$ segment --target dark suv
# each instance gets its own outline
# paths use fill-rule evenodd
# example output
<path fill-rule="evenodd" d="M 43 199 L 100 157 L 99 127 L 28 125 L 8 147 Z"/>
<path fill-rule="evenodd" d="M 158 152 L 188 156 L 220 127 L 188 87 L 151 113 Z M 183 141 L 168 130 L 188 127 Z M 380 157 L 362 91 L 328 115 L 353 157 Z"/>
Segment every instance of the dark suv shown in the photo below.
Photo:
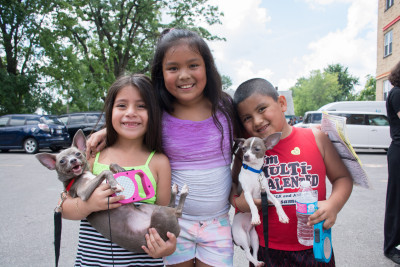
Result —
<path fill-rule="evenodd" d="M 24 149 L 26 153 L 31 153 L 29 154 L 37 153 L 40 148 L 48 147 L 55 152 L 69 145 L 70 141 L 70 137 L 65 126 L 62 122 L 58 120 L 56 116 L 39 115 L 31 114 L 12 114 L 8 115 L 0 116 L 0 150 L 5 152 L 11 149 Z"/>
<path fill-rule="evenodd" d="M 101 129 L 105 123 L 105 118 L 102 112 L 81 112 L 77 113 L 73 113 L 65 114 L 58 116 L 59 120 L 63 122 L 66 126 L 69 134 L 71 137 L 71 141 L 78 129 L 82 129 L 82 130 L 86 136 L 93 132 L 95 132 Z"/>

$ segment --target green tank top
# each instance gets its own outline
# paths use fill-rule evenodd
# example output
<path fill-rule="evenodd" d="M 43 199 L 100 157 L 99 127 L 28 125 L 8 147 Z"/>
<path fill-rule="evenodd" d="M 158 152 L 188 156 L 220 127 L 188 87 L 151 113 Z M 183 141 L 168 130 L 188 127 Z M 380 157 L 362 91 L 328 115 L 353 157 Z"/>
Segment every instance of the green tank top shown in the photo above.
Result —
<path fill-rule="evenodd" d="M 142 170 L 148 177 L 152 184 L 155 191 L 155 196 L 149 199 L 148 199 L 141 201 L 147 203 L 154 204 L 156 200 L 157 189 L 157 185 L 152 173 L 148 165 L 156 151 L 152 151 L 147 160 L 145 164 L 145 165 L 140 166 L 128 167 L 123 167 L 124 169 L 129 170 L 135 169 L 136 170 Z M 99 158 L 100 153 L 99 151 L 96 155 L 95 160 L 93 166 L 93 174 L 96 175 L 100 174 L 103 170 L 109 170 L 109 165 L 103 164 L 98 162 L 98 158 Z M 139 186 L 139 193 L 140 197 L 145 197 L 146 195 L 144 191 L 143 192 L 143 187 Z M 137 183 L 141 186 L 141 179 L 137 174 L 135 177 Z"/>

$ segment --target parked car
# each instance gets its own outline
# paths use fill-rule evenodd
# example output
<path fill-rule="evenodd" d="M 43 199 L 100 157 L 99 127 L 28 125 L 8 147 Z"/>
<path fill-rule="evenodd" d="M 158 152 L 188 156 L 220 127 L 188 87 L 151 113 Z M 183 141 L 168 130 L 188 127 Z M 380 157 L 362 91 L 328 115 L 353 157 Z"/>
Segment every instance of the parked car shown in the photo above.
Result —
<path fill-rule="evenodd" d="M 95 111 L 93 112 L 82 112 L 65 114 L 58 116 L 59 120 L 63 122 L 67 128 L 68 132 L 72 139 L 77 131 L 81 128 L 86 136 L 101 129 L 105 123 L 105 118 L 103 113 Z"/>
<path fill-rule="evenodd" d="M 0 116 L 0 149 L 2 152 L 6 152 L 11 149 L 24 149 L 26 153 L 34 154 L 38 152 L 40 148 L 44 148 L 48 147 L 55 152 L 69 145 L 70 141 L 70 137 L 64 124 L 55 116 L 28 114 L 12 114 L 8 115 Z"/>
<path fill-rule="evenodd" d="M 350 111 L 323 111 L 330 114 L 338 116 L 346 117 L 346 133 L 351 145 L 355 148 L 382 148 L 386 150 L 388 149 L 391 142 L 390 132 L 388 119 L 386 115 L 382 113 L 372 112 Z M 322 119 L 322 111 L 310 111 L 305 113 L 303 122 L 293 126 L 298 127 L 309 128 L 320 124 Z"/>

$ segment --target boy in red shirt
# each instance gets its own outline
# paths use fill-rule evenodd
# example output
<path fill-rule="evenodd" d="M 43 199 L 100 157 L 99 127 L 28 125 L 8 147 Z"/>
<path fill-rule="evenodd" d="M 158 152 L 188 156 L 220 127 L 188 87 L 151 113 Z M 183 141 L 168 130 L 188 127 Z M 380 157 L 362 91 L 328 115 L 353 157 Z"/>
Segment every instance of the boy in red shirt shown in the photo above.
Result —
<path fill-rule="evenodd" d="M 319 130 L 292 127 L 287 123 L 284 113 L 288 107 L 284 96 L 280 96 L 272 84 L 263 79 L 257 78 L 246 81 L 239 86 L 234 95 L 234 104 L 243 127 L 249 136 L 266 137 L 275 132 L 282 132 L 281 140 L 274 148 L 266 152 L 265 159 L 264 172 L 271 192 L 282 202 L 282 206 L 289 218 L 289 224 L 284 224 L 279 222 L 274 206 L 269 207 L 268 218 L 269 259 L 264 259 L 265 245 L 263 233 L 263 221 L 256 229 L 260 242 L 260 246 L 258 254 L 258 260 L 264 261 L 268 260 L 270 266 L 336 266 L 333 255 L 329 263 L 322 263 L 315 261 L 312 246 L 307 247 L 300 244 L 297 239 L 297 222 L 294 193 L 299 190 L 300 182 L 304 180 L 309 180 L 313 190 L 318 190 L 318 210 L 309 219 L 309 224 L 313 225 L 324 220 L 323 228 L 328 229 L 334 225 L 337 215 L 348 199 L 352 190 L 353 182 L 349 173 L 327 135 Z M 233 185 L 231 197 L 231 203 L 235 203 L 237 208 L 245 213 L 249 208 L 243 194 L 235 198 L 236 189 Z M 233 171 L 234 184 L 238 182 L 238 173 L 240 169 L 240 160 L 236 156 Z M 333 186 L 331 196 L 326 200 L 326 175 Z M 261 204 L 261 199 L 255 201 L 262 219 Z"/>

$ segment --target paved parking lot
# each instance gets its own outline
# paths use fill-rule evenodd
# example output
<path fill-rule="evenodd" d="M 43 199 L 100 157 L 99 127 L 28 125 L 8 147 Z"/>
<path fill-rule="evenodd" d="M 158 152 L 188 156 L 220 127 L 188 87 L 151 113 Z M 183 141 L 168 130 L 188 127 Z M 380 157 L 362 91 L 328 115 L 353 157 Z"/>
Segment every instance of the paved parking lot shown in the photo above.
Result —
<path fill-rule="evenodd" d="M 53 233 L 53 211 L 62 188 L 61 184 L 57 179 L 55 173 L 46 169 L 31 155 L 20 152 L 11 152 L 7 153 L 0 153 L 0 189 L 1 197 L 0 208 L 1 212 L 0 227 L 0 266 L 54 266 Z M 382 151 L 368 151 L 358 153 L 373 186 L 370 190 L 355 187 L 350 199 L 338 216 L 337 222 L 333 228 L 333 244 L 337 266 L 396 266 L 392 262 L 384 257 L 382 252 L 383 240 L 383 223 L 387 178 L 386 154 Z M 63 227 L 60 266 L 73 266 L 77 241 L 78 222 L 74 221 L 63 220 Z M 236 247 L 234 262 L 235 266 L 249 266 L 242 251 Z"/>

